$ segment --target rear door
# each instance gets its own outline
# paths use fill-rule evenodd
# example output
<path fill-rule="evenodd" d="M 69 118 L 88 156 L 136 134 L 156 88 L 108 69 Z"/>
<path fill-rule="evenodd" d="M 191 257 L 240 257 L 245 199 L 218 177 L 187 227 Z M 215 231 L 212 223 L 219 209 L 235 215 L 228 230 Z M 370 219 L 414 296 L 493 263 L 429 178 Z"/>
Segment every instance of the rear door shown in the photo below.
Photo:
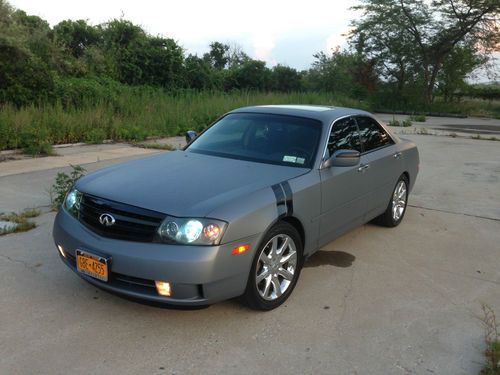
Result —
<path fill-rule="evenodd" d="M 363 155 L 369 168 L 367 168 L 365 175 L 366 180 L 365 182 L 370 188 L 370 194 L 367 200 L 366 220 L 370 220 L 374 217 L 385 211 L 389 202 L 394 187 L 401 173 L 403 166 L 402 156 L 393 140 L 381 125 L 374 119 L 368 116 L 356 116 L 355 118 L 359 129 L 363 151 Z"/>
<path fill-rule="evenodd" d="M 352 227 L 360 225 L 363 221 L 367 199 L 370 190 L 366 184 L 365 167 L 367 157 L 362 155 L 360 164 L 352 167 L 332 167 L 320 170 L 322 200 L 321 205 L 320 228 L 320 247 Z M 333 124 L 328 143 L 325 158 L 330 156 L 339 149 L 350 149 L 362 152 L 357 124 L 353 117 L 347 117 L 337 121 Z"/>

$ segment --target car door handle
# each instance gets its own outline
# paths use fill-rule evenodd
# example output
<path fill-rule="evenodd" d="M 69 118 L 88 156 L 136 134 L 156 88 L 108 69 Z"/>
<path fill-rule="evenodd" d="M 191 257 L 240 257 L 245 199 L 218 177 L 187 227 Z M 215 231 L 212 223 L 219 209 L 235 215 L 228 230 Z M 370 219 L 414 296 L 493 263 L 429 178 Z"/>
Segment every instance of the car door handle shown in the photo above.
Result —
<path fill-rule="evenodd" d="M 365 170 L 369 168 L 369 164 L 363 164 L 365 165 L 360 165 L 362 166 L 358 167 L 357 171 L 359 172 L 363 172 Z"/>
<path fill-rule="evenodd" d="M 399 159 L 402 155 L 402 153 L 400 152 L 395 152 L 397 153 L 393 154 L 393 157 L 397 159 Z"/>

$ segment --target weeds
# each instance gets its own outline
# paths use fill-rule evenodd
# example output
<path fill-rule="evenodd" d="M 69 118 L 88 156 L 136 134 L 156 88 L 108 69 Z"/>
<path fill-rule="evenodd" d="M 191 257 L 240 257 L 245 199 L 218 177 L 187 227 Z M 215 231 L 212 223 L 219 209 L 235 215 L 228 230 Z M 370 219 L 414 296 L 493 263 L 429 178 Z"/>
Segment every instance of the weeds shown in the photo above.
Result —
<path fill-rule="evenodd" d="M 272 93 L 245 91 L 226 92 L 182 90 L 169 92 L 162 89 L 154 89 L 150 87 L 130 87 L 124 86 L 110 98 L 102 97 L 79 102 L 77 106 L 70 103 L 61 103 L 30 105 L 18 108 L 10 104 L 3 104 L 0 111 L 0 150 L 26 148 L 37 154 L 36 146 L 48 144 L 76 143 L 78 142 L 99 143 L 107 139 L 118 141 L 142 141 L 149 137 L 160 137 L 182 135 L 189 129 L 199 131 L 203 129 L 223 114 L 235 108 L 249 105 L 272 104 L 319 104 L 352 107 L 372 110 L 369 103 L 330 93 L 312 92 Z"/>
<path fill-rule="evenodd" d="M 34 157 L 37 156 L 54 156 L 56 155 L 51 144 L 47 142 L 38 143 L 34 142 L 33 142 L 23 147 L 23 153 Z"/>
<path fill-rule="evenodd" d="M 28 208 L 23 211 L 21 215 L 26 218 L 31 218 L 38 217 L 41 213 L 42 212 L 38 209 L 32 208 Z"/>
<path fill-rule="evenodd" d="M 491 307 L 485 304 L 482 304 L 482 310 L 483 314 L 481 321 L 485 329 L 485 338 L 486 349 L 484 353 L 486 361 L 485 365 L 481 372 L 484 375 L 500 375 L 500 324 L 496 322 L 496 317 L 495 313 Z"/>
<path fill-rule="evenodd" d="M 419 122 L 426 122 L 426 116 L 421 114 L 419 115 L 411 115 L 409 118 L 410 121 Z"/>
<path fill-rule="evenodd" d="M 394 119 L 388 123 L 389 126 L 402 127 L 410 127 L 412 126 L 412 122 L 410 119 L 406 119 L 401 121 Z"/>
<path fill-rule="evenodd" d="M 73 186 L 75 182 L 85 174 L 86 170 L 82 166 L 76 165 L 70 165 L 72 169 L 71 173 L 69 175 L 63 172 L 59 172 L 56 177 L 55 182 L 50 189 L 49 193 L 51 200 L 51 206 L 53 210 L 58 210 L 64 201 L 65 197 L 68 192 Z"/>
<path fill-rule="evenodd" d="M 0 235 L 4 235 L 17 232 L 23 232 L 27 231 L 36 227 L 36 223 L 28 219 L 36 217 L 40 215 L 41 211 L 37 209 L 27 209 L 20 213 L 13 212 L 8 214 L 0 214 L 0 220 L 10 222 L 13 224 L 0 229 Z"/>

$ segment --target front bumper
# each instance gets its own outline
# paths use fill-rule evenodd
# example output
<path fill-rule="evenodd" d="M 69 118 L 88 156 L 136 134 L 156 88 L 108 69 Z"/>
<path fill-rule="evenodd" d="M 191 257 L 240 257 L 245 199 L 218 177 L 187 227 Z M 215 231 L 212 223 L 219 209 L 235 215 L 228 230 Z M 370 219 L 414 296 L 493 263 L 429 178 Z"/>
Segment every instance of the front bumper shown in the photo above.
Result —
<path fill-rule="evenodd" d="M 91 231 L 65 211 L 61 209 L 54 220 L 53 235 L 55 243 L 63 248 L 66 256 L 61 258 L 65 264 L 85 280 L 102 289 L 129 297 L 167 304 L 184 305 L 206 305 L 238 296 L 244 293 L 254 254 L 261 239 L 260 233 L 237 241 L 217 246 L 189 246 L 125 241 L 102 237 Z M 109 267 L 110 275 L 107 283 L 77 272 L 75 258 L 77 249 L 112 258 Z M 169 281 L 172 285 L 172 297 L 164 297 L 157 294 L 154 280 Z M 232 248 L 243 244 L 250 244 L 250 249 L 242 254 L 232 255 Z"/>

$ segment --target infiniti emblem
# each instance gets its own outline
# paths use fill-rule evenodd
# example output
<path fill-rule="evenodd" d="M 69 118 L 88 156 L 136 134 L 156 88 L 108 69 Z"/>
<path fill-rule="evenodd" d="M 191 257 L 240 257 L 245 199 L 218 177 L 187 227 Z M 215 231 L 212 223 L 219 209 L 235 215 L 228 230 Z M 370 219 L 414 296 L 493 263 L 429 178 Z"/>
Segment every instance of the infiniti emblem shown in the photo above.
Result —
<path fill-rule="evenodd" d="M 112 226 L 114 223 L 115 225 L 115 218 L 110 214 L 106 213 L 99 215 L 99 222 L 103 225 L 107 227 Z"/>

